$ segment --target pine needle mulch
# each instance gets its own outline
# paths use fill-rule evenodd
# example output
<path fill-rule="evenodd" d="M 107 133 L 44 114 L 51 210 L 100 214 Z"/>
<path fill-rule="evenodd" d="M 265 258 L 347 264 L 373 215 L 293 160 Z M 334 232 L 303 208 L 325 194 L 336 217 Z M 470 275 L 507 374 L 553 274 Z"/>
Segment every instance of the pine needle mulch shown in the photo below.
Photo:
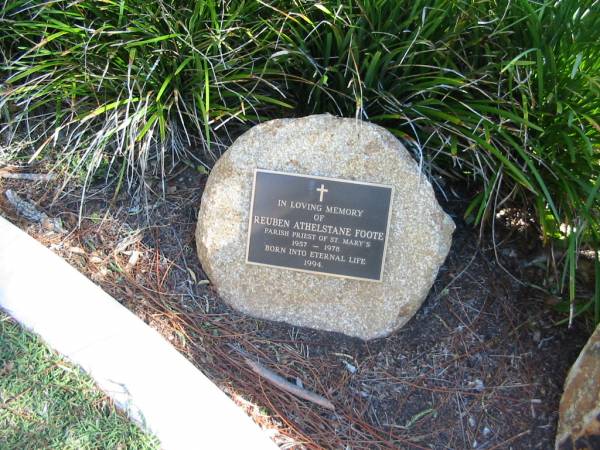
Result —
<path fill-rule="evenodd" d="M 549 299 L 515 280 L 505 269 L 525 280 L 543 276 L 538 266 L 528 263 L 541 251 L 527 231 L 513 232 L 506 228 L 502 245 L 496 249 L 485 241 L 478 242 L 475 232 L 460 222 L 450 254 L 425 304 L 407 326 L 388 338 L 365 342 L 336 334 L 303 329 L 242 316 L 222 302 L 205 277 L 195 255 L 194 235 L 195 219 L 203 182 L 196 174 L 184 172 L 167 181 L 166 200 L 120 200 L 109 210 L 112 191 L 101 187 L 88 192 L 78 228 L 79 192 L 66 193 L 53 203 L 50 189 L 39 189 L 25 182 L 10 180 L 0 183 L 0 212 L 75 266 L 164 336 L 231 397 L 283 448 L 413 448 L 417 449 L 474 448 L 552 448 L 563 378 L 586 338 L 582 330 L 556 326 Z M 3 193 L 8 187 L 31 199 L 53 217 L 59 217 L 68 233 L 57 233 L 23 220 L 7 203 Z M 304 390 L 323 396 L 335 406 L 334 412 L 292 395 L 256 374 L 247 358 Z M 465 204 L 458 198 L 444 205 L 451 212 L 459 211 Z"/>

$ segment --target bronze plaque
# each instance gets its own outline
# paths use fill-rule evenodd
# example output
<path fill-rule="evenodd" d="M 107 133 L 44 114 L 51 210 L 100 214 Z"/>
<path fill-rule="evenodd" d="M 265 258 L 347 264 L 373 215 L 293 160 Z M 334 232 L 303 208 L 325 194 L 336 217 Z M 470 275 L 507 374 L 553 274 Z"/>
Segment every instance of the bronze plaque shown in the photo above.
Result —
<path fill-rule="evenodd" d="M 382 281 L 393 191 L 393 186 L 322 177 L 278 172 L 258 169 L 254 172 L 254 182 L 250 212 L 247 254 L 246 263 L 370 281 Z"/>

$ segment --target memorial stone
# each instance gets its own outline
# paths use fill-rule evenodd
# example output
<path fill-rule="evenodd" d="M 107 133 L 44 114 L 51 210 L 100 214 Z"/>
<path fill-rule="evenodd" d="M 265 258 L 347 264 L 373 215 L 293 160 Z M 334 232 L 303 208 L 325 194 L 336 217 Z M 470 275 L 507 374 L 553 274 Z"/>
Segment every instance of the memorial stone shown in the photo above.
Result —
<path fill-rule="evenodd" d="M 220 296 L 235 309 L 253 316 L 369 339 L 385 336 L 402 326 L 412 317 L 424 300 L 450 248 L 454 223 L 437 203 L 431 186 L 417 164 L 400 142 L 384 128 L 360 120 L 319 115 L 296 119 L 273 120 L 254 127 L 236 140 L 217 162 L 210 175 L 202 198 L 196 233 L 197 250 L 203 268 Z"/>

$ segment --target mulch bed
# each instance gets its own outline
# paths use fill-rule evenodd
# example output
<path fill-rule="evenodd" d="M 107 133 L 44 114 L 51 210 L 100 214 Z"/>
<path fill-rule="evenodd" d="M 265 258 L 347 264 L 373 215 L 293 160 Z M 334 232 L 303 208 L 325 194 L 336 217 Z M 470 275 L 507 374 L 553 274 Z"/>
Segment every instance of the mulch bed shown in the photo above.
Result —
<path fill-rule="evenodd" d="M 452 249 L 425 304 L 406 326 L 388 338 L 365 342 L 337 334 L 310 330 L 243 316 L 222 302 L 205 277 L 195 255 L 194 231 L 197 211 L 206 177 L 182 168 L 166 179 L 166 196 L 132 197 L 121 194 L 110 207 L 114 186 L 95 186 L 87 192 L 79 227 L 78 218 L 81 193 L 77 188 L 54 199 L 55 187 L 18 180 L 0 180 L 0 213 L 71 263 L 162 334 L 251 415 L 283 448 L 389 448 L 446 449 L 553 448 L 558 405 L 566 372 L 584 344 L 588 331 L 577 321 L 571 329 L 554 324 L 559 318 L 548 304 L 554 299 L 522 282 L 543 278 L 543 270 L 531 262 L 543 254 L 533 230 L 521 221 L 519 230 L 498 226 L 494 245 L 460 220 L 465 201 L 458 197 L 443 202 L 457 223 Z M 333 412 L 292 396 L 258 377 L 244 360 L 247 355 L 270 370 L 330 400 L 337 408 Z M 56 233 L 22 219 L 7 202 L 4 191 L 9 188 L 37 203 L 49 216 L 61 218 L 67 234 Z"/>

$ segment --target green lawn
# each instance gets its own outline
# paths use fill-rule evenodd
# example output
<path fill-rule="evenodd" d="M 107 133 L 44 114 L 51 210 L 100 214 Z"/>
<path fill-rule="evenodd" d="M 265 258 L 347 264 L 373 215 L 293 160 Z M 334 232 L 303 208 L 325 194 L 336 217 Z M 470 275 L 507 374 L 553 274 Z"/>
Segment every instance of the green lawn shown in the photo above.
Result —
<path fill-rule="evenodd" d="M 134 424 L 117 412 L 110 400 L 97 388 L 91 378 L 67 362 L 46 346 L 35 336 L 25 331 L 4 313 L 0 312 L 0 449 L 154 449 L 159 447 L 156 439 L 144 433 Z"/>

